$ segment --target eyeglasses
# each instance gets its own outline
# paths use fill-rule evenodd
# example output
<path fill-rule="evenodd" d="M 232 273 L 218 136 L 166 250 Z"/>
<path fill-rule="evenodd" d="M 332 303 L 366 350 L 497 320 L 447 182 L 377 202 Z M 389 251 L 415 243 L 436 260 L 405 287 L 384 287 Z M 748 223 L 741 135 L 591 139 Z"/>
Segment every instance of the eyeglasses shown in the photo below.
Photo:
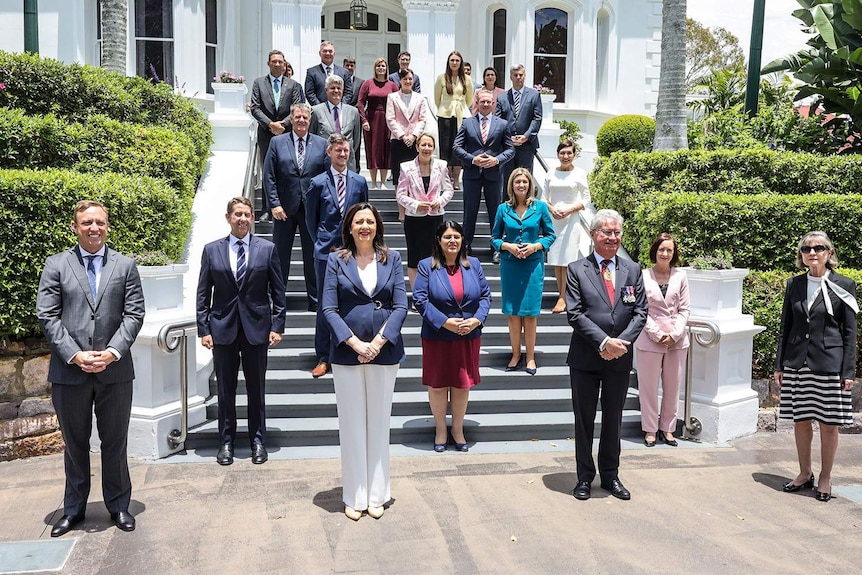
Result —
<path fill-rule="evenodd" d="M 813 251 L 817 253 L 821 253 L 829 250 L 828 246 L 822 245 L 818 245 L 810 246 L 806 245 L 801 247 L 800 250 L 803 253 L 807 254 Z"/>
<path fill-rule="evenodd" d="M 603 235 L 607 237 L 617 237 L 617 238 L 621 237 L 623 233 L 622 230 L 617 230 L 599 229 L 598 231 Z"/>

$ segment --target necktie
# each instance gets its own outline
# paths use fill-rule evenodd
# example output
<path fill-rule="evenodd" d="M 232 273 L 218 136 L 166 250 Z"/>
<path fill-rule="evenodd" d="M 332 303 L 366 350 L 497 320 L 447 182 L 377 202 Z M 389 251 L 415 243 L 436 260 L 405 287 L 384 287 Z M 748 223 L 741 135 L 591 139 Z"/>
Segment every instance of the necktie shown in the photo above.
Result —
<path fill-rule="evenodd" d="M 327 76 L 331 75 L 332 72 L 330 71 L 332 70 L 330 66 L 326 66 L 325 71 Z"/>
<path fill-rule="evenodd" d="M 97 293 L 96 280 L 96 272 L 95 268 L 94 261 L 98 256 L 94 256 L 86 256 L 87 261 L 87 273 L 89 285 L 92 297 L 95 303 Z"/>
<path fill-rule="evenodd" d="M 273 82 L 274 101 L 277 108 L 280 100 L 280 85 L 281 83 L 279 79 L 275 79 Z"/>
<path fill-rule="evenodd" d="M 338 174 L 337 183 L 337 196 L 338 206 L 341 213 L 344 214 L 345 201 L 346 197 L 346 187 L 343 174 Z"/>
<path fill-rule="evenodd" d="M 513 103 L 515 117 L 518 118 L 520 113 L 521 101 L 521 96 L 520 91 L 513 91 L 513 97 L 514 105 Z"/>
<path fill-rule="evenodd" d="M 487 116 L 483 116 L 481 126 L 481 133 L 482 143 L 486 143 L 488 135 L 488 120 Z"/>
<path fill-rule="evenodd" d="M 339 117 L 339 111 L 337 106 L 333 106 L 332 111 L 333 122 L 336 132 L 342 133 Z"/>
<path fill-rule="evenodd" d="M 247 266 L 246 261 L 246 253 L 244 247 L 244 242 L 240 241 L 237 244 L 237 256 L 236 279 L 238 284 L 241 283 L 245 275 Z"/>
<path fill-rule="evenodd" d="M 297 157 L 297 162 L 300 173 L 303 169 L 304 163 L 304 147 L 303 138 L 299 138 L 297 149 L 298 156 Z"/>
<path fill-rule="evenodd" d="M 608 258 L 601 261 L 601 272 L 609 299 L 612 306 L 614 305 L 615 295 L 615 290 L 610 270 L 608 266 L 612 263 Z"/>

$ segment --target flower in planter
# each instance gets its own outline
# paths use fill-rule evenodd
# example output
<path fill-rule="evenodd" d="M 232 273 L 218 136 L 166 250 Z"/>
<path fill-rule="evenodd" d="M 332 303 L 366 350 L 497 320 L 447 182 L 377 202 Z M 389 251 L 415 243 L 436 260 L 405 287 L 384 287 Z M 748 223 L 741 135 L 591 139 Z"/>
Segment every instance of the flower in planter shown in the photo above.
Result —
<path fill-rule="evenodd" d="M 175 263 L 168 255 L 161 251 L 157 251 L 153 252 L 149 252 L 138 254 L 131 254 L 131 257 L 137 266 L 158 266 L 171 265 Z"/>
<path fill-rule="evenodd" d="M 704 255 L 693 257 L 689 262 L 692 268 L 703 270 L 717 270 L 732 269 L 733 267 L 731 251 L 725 250 L 719 250 L 711 255 Z"/>
<path fill-rule="evenodd" d="M 244 83 L 244 76 L 236 75 L 226 70 L 221 72 L 217 76 L 213 78 L 213 81 L 223 83 Z"/>
<path fill-rule="evenodd" d="M 534 89 L 538 91 L 542 95 L 555 95 L 555 92 L 553 88 L 545 86 L 541 84 L 534 85 Z"/>

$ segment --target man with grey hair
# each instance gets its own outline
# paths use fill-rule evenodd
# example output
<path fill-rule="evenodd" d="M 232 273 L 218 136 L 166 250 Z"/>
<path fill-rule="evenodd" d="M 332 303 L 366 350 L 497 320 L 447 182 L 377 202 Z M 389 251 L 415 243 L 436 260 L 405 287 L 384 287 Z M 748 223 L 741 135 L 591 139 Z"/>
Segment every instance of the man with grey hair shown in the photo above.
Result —
<path fill-rule="evenodd" d="M 614 210 L 602 209 L 593 217 L 590 232 L 594 248 L 593 254 L 569 264 L 567 271 L 566 299 L 568 322 L 574 328 L 567 359 L 569 368 L 575 424 L 575 441 L 577 482 L 573 495 L 580 500 L 590 499 L 591 484 L 596 474 L 596 466 L 592 456 L 592 446 L 597 403 L 601 396 L 602 418 L 598 456 L 598 468 L 602 487 L 619 499 L 630 500 L 630 493 L 619 480 L 620 432 L 622 417 L 633 360 L 632 345 L 645 325 L 648 309 L 641 269 L 636 263 L 619 257 L 617 253 L 621 244 L 623 218 Z"/>
<path fill-rule="evenodd" d="M 327 98 L 326 91 L 326 82 L 328 77 L 334 74 L 343 79 L 343 97 L 347 102 L 351 101 L 354 88 L 352 80 L 352 75 L 347 69 L 334 63 L 335 49 L 331 41 L 323 41 L 320 45 L 319 53 L 321 60 L 320 64 L 311 67 L 306 70 L 304 86 L 307 100 L 312 106 L 325 102 Z"/>
<path fill-rule="evenodd" d="M 515 167 L 524 167 L 532 172 L 535 154 L 539 146 L 538 134 L 543 119 L 541 98 L 537 90 L 525 85 L 525 67 L 521 64 L 516 64 L 510 68 L 511 88 L 499 96 L 497 100 L 496 114 L 507 121 L 515 152 L 514 160 L 504 165 L 504 182 L 508 182 L 509 177 Z"/>
<path fill-rule="evenodd" d="M 348 167 L 351 171 L 358 172 L 358 160 L 360 151 L 361 133 L 361 120 L 357 109 L 343 102 L 344 90 L 344 79 L 334 74 L 327 77 L 325 90 L 326 98 L 323 102 L 312 107 L 309 131 L 327 140 L 332 133 L 343 134 L 349 142 L 351 152 Z"/>

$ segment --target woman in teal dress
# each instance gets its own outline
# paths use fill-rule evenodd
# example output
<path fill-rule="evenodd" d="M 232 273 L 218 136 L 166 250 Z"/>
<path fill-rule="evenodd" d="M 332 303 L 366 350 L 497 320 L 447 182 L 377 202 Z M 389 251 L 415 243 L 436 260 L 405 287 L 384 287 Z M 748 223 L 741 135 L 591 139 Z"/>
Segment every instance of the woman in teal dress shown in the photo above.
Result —
<path fill-rule="evenodd" d="M 507 201 L 499 206 L 492 231 L 492 247 L 501 253 L 500 269 L 502 298 L 502 312 L 508 316 L 508 324 L 512 355 L 505 371 L 516 371 L 521 363 L 521 335 L 523 332 L 526 355 L 525 371 L 531 375 L 535 375 L 537 368 L 534 355 L 536 338 L 537 320 L 540 313 L 544 279 L 544 254 L 556 239 L 552 220 L 547 204 L 536 199 L 535 183 L 529 171 L 524 168 L 516 168 L 509 178 L 507 188 Z"/>

